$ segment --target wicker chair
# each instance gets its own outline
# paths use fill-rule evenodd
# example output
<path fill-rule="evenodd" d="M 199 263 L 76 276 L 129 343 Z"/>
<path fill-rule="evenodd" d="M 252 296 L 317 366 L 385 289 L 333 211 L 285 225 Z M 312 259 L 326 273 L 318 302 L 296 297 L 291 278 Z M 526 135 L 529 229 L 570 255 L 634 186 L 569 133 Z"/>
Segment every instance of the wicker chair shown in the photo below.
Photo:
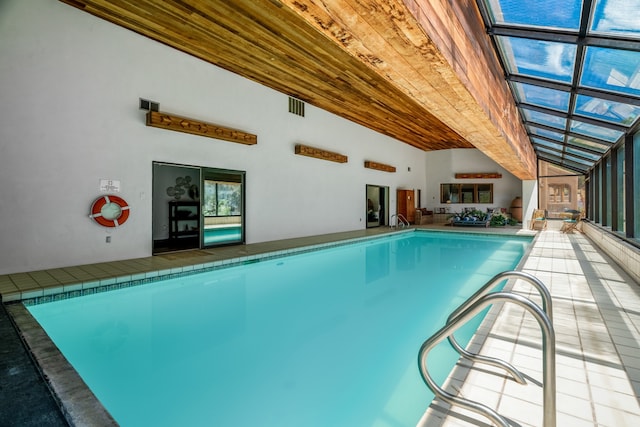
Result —
<path fill-rule="evenodd" d="M 415 216 L 415 224 L 417 225 L 432 224 L 434 221 L 434 215 L 433 211 L 430 211 L 423 208 L 419 208 L 421 209 L 416 209 Z"/>
<path fill-rule="evenodd" d="M 566 233 L 572 233 L 574 229 L 575 230 L 582 232 L 578 227 L 581 226 L 581 222 L 583 215 L 582 213 L 578 213 L 578 214 L 574 216 L 570 219 L 565 219 L 561 228 L 561 232 Z"/>
<path fill-rule="evenodd" d="M 547 226 L 547 220 L 545 216 L 545 210 L 538 209 L 533 212 L 531 221 L 530 222 L 530 230 L 546 230 Z"/>

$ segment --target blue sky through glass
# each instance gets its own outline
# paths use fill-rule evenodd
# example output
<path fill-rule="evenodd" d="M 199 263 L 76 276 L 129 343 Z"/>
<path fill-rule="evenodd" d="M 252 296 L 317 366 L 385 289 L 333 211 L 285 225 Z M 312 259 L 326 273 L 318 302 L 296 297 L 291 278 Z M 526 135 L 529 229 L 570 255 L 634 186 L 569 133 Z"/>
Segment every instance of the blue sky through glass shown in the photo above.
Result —
<path fill-rule="evenodd" d="M 622 35 L 628 37 L 640 37 L 640 0 L 596 0 L 596 4 L 591 22 L 591 31 L 596 33 L 613 34 Z"/>
<path fill-rule="evenodd" d="M 528 129 L 530 134 L 540 136 L 559 141 L 563 141 L 564 139 L 564 135 L 558 132 L 554 132 L 546 129 L 540 128 L 533 126 L 527 126 Z"/>
<path fill-rule="evenodd" d="M 610 142 L 616 142 L 624 133 L 610 129 L 574 120 L 572 120 L 570 130 L 576 133 L 595 138 L 604 140 Z"/>
<path fill-rule="evenodd" d="M 543 113 L 536 111 L 525 109 L 522 110 L 525 119 L 529 122 L 531 122 L 545 125 L 563 130 L 565 129 L 566 125 L 566 119 L 562 117 L 555 116 L 550 114 Z"/>
<path fill-rule="evenodd" d="M 640 97 L 640 52 L 629 51 L 597 47 L 588 47 L 586 50 L 584 70 L 582 74 L 581 85 L 589 87 L 608 90 Z M 640 15 L 637 18 L 640 25 Z"/>
<path fill-rule="evenodd" d="M 580 158 L 566 154 L 565 155 L 565 160 L 567 160 L 587 166 L 591 167 L 594 163 L 594 161 L 592 161 L 585 159 Z"/>
<path fill-rule="evenodd" d="M 599 143 L 574 136 L 570 136 L 568 139 L 568 145 L 574 146 L 580 148 L 584 148 L 594 150 L 602 153 L 606 152 L 609 148 L 609 146 L 603 143 Z"/>
<path fill-rule="evenodd" d="M 576 45 L 562 43 L 503 36 L 495 37 L 501 48 L 507 66 L 512 74 L 516 74 L 563 82 L 571 83 L 576 55 Z"/>
<path fill-rule="evenodd" d="M 568 29 L 578 30 L 581 12 L 582 0 L 539 0 L 535 1 L 515 0 L 488 0 L 489 8 L 494 22 L 510 24 Z"/>
<path fill-rule="evenodd" d="M 578 95 L 576 100 L 575 113 L 585 116 L 620 124 L 627 126 L 631 126 L 640 114 L 640 107 L 628 104 L 611 101 L 584 95 Z"/>
<path fill-rule="evenodd" d="M 555 143 L 548 141 L 544 140 L 540 138 L 533 137 L 532 140 L 535 144 L 558 150 L 562 150 L 563 145 L 560 143 Z"/>
<path fill-rule="evenodd" d="M 622 130 L 635 129 L 640 121 L 640 33 L 640 0 L 483 0 L 485 7 L 481 10 L 504 66 L 508 82 L 518 106 L 531 142 L 540 158 L 556 157 L 561 146 L 559 164 L 584 169 L 609 151 L 613 144 L 620 141 L 625 134 Z M 588 22 L 580 22 L 583 13 Z M 577 64 L 578 53 L 581 61 Z"/>
<path fill-rule="evenodd" d="M 566 150 L 567 153 L 573 154 L 577 156 L 580 156 L 585 157 L 592 160 L 597 160 L 601 157 L 599 154 L 595 154 L 576 149 L 575 148 L 567 147 Z"/>
<path fill-rule="evenodd" d="M 549 108 L 560 111 L 567 112 L 569 107 L 570 93 L 558 90 L 522 83 L 514 82 L 512 84 L 517 97 L 520 102 Z"/>

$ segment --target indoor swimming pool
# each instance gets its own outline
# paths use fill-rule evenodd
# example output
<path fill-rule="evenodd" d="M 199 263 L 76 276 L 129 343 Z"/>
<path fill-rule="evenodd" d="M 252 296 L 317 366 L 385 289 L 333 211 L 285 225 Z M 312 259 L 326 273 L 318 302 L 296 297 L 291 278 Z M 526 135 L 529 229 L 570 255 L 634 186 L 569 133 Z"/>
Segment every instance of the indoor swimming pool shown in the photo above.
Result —
<path fill-rule="evenodd" d="M 309 426 L 415 426 L 434 397 L 420 377 L 416 361 L 420 344 L 443 325 L 449 313 L 498 272 L 515 269 L 533 239 L 524 237 L 417 231 L 279 258 L 132 287 L 27 307 L 120 426 L 261 426 L 268 427 Z M 439 382 L 445 379 L 458 358 L 445 344 L 430 356 L 431 371 Z M 468 340 L 481 319 L 456 334 L 461 342 Z"/>

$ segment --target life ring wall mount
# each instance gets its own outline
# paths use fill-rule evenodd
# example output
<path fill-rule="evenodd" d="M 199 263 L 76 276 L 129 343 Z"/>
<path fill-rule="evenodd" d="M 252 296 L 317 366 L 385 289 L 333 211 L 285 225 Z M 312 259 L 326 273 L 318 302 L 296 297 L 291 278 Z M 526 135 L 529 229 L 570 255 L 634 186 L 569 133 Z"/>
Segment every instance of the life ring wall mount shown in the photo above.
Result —
<path fill-rule="evenodd" d="M 119 196 L 109 195 L 98 197 L 92 204 L 90 217 L 99 224 L 105 227 L 116 227 L 120 226 L 126 222 L 130 214 L 130 208 L 126 201 Z"/>

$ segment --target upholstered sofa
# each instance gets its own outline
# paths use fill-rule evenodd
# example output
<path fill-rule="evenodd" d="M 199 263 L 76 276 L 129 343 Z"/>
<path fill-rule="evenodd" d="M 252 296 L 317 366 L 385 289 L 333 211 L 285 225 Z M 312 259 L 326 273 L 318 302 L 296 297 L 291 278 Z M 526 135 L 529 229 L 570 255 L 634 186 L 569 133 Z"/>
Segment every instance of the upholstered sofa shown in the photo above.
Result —
<path fill-rule="evenodd" d="M 432 224 L 434 221 L 434 216 L 433 211 L 428 210 L 425 208 L 418 208 L 420 209 L 416 209 L 415 216 L 415 225 Z"/>
<path fill-rule="evenodd" d="M 492 214 L 483 212 L 477 210 L 473 210 L 463 213 L 457 214 L 453 214 L 450 220 L 453 226 L 478 226 L 489 227 L 490 222 Z"/>

